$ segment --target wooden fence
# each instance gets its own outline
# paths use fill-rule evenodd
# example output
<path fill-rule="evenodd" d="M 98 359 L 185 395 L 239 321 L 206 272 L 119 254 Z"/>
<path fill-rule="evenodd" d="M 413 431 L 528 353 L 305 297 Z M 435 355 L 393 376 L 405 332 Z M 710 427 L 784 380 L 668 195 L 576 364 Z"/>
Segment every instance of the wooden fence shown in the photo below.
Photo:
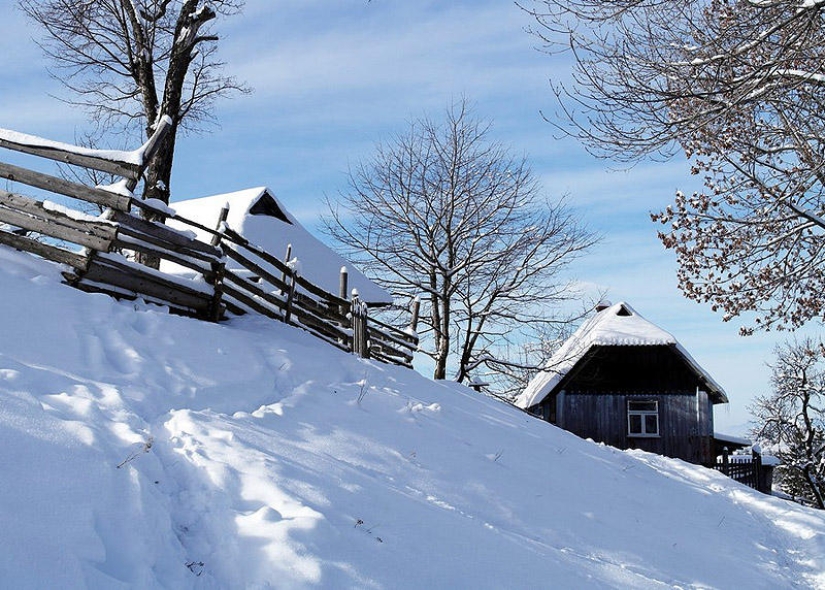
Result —
<path fill-rule="evenodd" d="M 173 312 L 216 322 L 225 318 L 227 310 L 234 314 L 257 313 L 303 329 L 334 346 L 364 357 L 410 367 L 419 342 L 414 330 L 418 312 L 415 307 L 410 330 L 402 330 L 371 317 L 368 308 L 355 292 L 348 294 L 346 272 L 342 272 L 339 294 L 330 293 L 301 277 L 293 267 L 245 239 L 226 225 L 228 209 L 223 210 L 213 229 L 183 217 L 161 204 L 135 199 L 130 195 L 141 177 L 144 166 L 169 129 L 171 120 L 162 120 L 152 138 L 136 152 L 106 152 L 86 150 L 0 129 L 0 147 L 122 177 L 125 191 L 113 187 L 92 187 L 29 169 L 0 162 L 0 178 L 60 196 L 89 203 L 105 210 L 101 216 L 92 216 L 71 208 L 0 189 L 0 243 L 67 266 L 63 276 L 69 284 L 84 291 L 105 293 L 117 298 L 142 299 L 167 306 Z M 149 268 L 134 261 L 134 253 L 153 256 L 193 271 L 194 279 Z M 155 219 L 171 219 L 212 236 L 210 243 L 199 241 L 188 231 L 179 231 L 160 222 L 141 218 L 140 211 Z"/>
<path fill-rule="evenodd" d="M 717 462 L 713 465 L 714 469 L 743 484 L 767 494 L 771 493 L 773 474 L 773 467 L 763 465 L 762 456 L 755 451 L 750 455 L 730 455 L 726 448 L 721 456 L 717 458 Z"/>

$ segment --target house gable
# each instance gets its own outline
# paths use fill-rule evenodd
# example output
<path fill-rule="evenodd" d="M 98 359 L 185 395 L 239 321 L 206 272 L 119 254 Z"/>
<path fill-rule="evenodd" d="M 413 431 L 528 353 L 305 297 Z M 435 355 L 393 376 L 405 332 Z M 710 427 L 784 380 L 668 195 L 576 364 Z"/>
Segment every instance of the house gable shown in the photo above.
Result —
<path fill-rule="evenodd" d="M 621 448 L 635 448 L 707 465 L 713 460 L 713 404 L 727 401 L 724 391 L 696 362 L 672 335 L 641 317 L 627 304 L 622 303 L 601 310 L 581 327 L 555 354 L 544 371 L 533 379 L 517 401 L 517 405 L 577 435 Z"/>
<path fill-rule="evenodd" d="M 304 278 L 332 294 L 339 295 L 341 269 L 346 266 L 348 273 L 348 290 L 357 289 L 361 300 L 372 306 L 390 305 L 393 301 L 392 295 L 362 273 L 352 264 L 306 230 L 267 187 L 257 187 L 234 192 L 171 203 L 172 207 L 185 218 L 195 221 L 206 227 L 215 227 L 222 208 L 229 204 L 229 210 L 226 225 L 243 236 L 251 243 L 280 258 L 289 253 L 291 259 L 296 259 L 300 273 Z M 173 220 L 169 220 L 169 225 L 188 231 L 189 226 L 179 225 Z M 211 235 L 197 231 L 199 238 L 207 242 L 211 239 Z M 170 264 L 168 272 L 187 272 Z M 232 269 L 238 264 L 230 260 L 226 265 Z"/>
<path fill-rule="evenodd" d="M 706 384 L 671 344 L 660 346 L 593 346 L 559 383 L 554 389 L 580 393 L 620 393 L 637 394 L 652 393 L 693 394 L 697 388 L 705 388 Z"/>
<path fill-rule="evenodd" d="M 571 376 L 584 367 L 582 361 L 588 360 L 601 349 L 668 348 L 676 357 L 681 358 L 681 366 L 692 372 L 694 383 L 708 392 L 713 403 L 724 403 L 728 401 L 725 392 L 713 379 L 690 355 L 673 336 L 645 319 L 630 306 L 623 302 L 602 309 L 582 325 L 551 358 L 544 369 L 532 379 L 520 396 L 514 401 L 516 405 L 524 409 L 534 408 L 551 393 L 559 391 L 562 383 L 570 380 Z M 637 352 L 627 354 L 638 359 L 645 356 Z M 640 371 L 626 371 L 632 374 L 640 375 Z M 621 371 L 612 369 L 614 376 Z M 672 363 L 677 361 L 667 360 Z"/>
<path fill-rule="evenodd" d="M 280 205 L 266 189 L 261 196 L 255 201 L 249 209 L 249 215 L 269 216 L 291 225 L 293 224 Z"/>

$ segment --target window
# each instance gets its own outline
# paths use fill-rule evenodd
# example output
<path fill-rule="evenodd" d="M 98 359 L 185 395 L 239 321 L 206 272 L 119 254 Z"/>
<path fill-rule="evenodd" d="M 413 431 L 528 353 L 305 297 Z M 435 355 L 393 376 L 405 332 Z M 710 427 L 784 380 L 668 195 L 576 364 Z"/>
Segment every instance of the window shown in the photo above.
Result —
<path fill-rule="evenodd" d="M 628 400 L 628 435 L 639 437 L 654 437 L 659 436 L 659 425 L 658 402 L 651 400 Z"/>

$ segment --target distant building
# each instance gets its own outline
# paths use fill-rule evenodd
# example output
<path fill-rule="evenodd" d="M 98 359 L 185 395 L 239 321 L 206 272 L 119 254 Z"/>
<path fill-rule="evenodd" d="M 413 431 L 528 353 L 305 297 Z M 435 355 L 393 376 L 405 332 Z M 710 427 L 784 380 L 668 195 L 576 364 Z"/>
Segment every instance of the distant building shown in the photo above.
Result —
<path fill-rule="evenodd" d="M 175 202 L 169 204 L 178 214 L 211 229 L 215 229 L 222 207 L 229 204 L 229 213 L 226 223 L 229 228 L 241 235 L 252 244 L 280 257 L 286 257 L 288 248 L 290 260 L 295 259 L 303 277 L 334 295 L 339 294 L 339 278 L 341 266 L 346 266 L 348 273 L 348 289 L 358 289 L 360 299 L 373 306 L 392 304 L 392 295 L 365 276 L 350 263 L 306 230 L 267 187 L 259 187 L 235 192 Z M 165 262 L 164 270 L 185 272 L 184 268 Z M 190 227 L 169 220 L 168 225 L 190 231 Z M 230 260 L 227 265 L 238 272 L 245 272 L 239 265 Z M 205 232 L 200 232 L 199 238 L 209 243 L 211 236 Z"/>
<path fill-rule="evenodd" d="M 672 335 L 646 320 L 626 303 L 599 306 L 597 313 L 572 335 L 516 400 L 516 405 L 577 435 L 623 449 L 636 448 L 704 465 L 715 464 L 713 405 L 729 402 L 724 390 L 690 355 Z"/>

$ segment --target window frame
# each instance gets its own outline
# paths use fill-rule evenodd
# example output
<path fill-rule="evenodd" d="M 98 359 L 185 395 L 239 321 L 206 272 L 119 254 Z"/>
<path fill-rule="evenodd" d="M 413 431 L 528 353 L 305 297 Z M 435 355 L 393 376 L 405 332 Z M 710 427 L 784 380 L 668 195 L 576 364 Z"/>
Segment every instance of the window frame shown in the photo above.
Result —
<path fill-rule="evenodd" d="M 654 399 L 627 399 L 627 429 L 628 437 L 637 438 L 660 438 L 660 428 L 659 401 Z M 655 417 L 655 432 L 648 431 L 648 418 Z M 638 418 L 640 427 L 639 431 L 635 431 L 632 424 L 633 418 Z M 653 409 L 647 409 L 637 406 L 642 404 L 653 405 Z M 634 408 L 632 405 L 639 404 Z"/>

